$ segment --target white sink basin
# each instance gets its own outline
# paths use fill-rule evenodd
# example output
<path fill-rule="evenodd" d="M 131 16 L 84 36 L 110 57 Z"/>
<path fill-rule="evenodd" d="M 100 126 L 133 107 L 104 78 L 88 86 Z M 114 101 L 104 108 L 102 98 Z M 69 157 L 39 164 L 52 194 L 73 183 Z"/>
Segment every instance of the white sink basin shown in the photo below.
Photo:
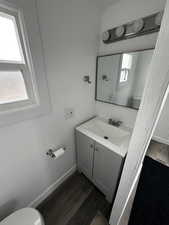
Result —
<path fill-rule="evenodd" d="M 110 125 L 104 121 L 98 118 L 95 118 L 83 124 L 76 128 L 79 131 L 88 136 L 96 141 L 101 144 L 120 155 L 120 156 L 125 157 L 128 147 L 131 135 L 131 134 L 128 130 L 123 127 L 120 127 L 118 128 L 114 126 Z"/>

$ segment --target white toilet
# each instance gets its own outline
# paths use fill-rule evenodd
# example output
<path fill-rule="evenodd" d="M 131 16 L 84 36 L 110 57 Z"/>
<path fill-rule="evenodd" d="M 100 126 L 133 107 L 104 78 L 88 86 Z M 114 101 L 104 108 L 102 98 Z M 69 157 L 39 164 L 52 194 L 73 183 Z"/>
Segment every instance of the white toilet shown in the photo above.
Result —
<path fill-rule="evenodd" d="M 30 208 L 24 208 L 19 210 L 18 210 L 13 213 L 0 222 L 0 225 L 44 225 L 44 223 L 43 219 L 41 215 L 36 209 Z"/>

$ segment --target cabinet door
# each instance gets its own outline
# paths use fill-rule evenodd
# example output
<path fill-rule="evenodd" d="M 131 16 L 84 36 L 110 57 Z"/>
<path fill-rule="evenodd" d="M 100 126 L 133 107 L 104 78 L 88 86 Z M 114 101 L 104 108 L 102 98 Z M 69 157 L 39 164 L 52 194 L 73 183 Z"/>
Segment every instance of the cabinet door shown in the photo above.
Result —
<path fill-rule="evenodd" d="M 94 160 L 93 175 L 93 179 L 95 184 L 107 197 L 107 199 L 111 201 L 115 193 L 118 181 L 122 166 L 123 159 L 118 155 L 112 151 L 97 143 L 95 145 Z"/>
<path fill-rule="evenodd" d="M 77 157 L 78 167 L 80 171 L 81 171 L 90 179 L 92 179 L 93 162 L 94 146 L 94 141 L 88 137 L 81 133 L 77 131 L 76 132 L 76 139 Z"/>

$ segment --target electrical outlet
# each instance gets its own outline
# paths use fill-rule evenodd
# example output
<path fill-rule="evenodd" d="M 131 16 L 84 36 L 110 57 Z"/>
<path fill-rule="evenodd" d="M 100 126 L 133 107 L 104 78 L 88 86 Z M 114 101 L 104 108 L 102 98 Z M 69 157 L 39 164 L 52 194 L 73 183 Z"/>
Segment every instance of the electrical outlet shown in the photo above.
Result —
<path fill-rule="evenodd" d="M 74 109 L 72 108 L 65 108 L 64 111 L 64 116 L 66 120 L 68 119 L 72 119 L 70 118 L 74 117 Z"/>

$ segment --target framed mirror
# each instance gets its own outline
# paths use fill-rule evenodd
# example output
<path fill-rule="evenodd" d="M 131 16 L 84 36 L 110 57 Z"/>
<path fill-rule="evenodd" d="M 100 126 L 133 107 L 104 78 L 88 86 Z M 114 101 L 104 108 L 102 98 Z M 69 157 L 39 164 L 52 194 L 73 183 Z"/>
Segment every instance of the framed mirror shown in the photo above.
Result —
<path fill-rule="evenodd" d="M 153 55 L 154 49 L 148 49 L 144 50 L 140 50 L 131 52 L 126 52 L 108 55 L 97 56 L 96 79 L 96 86 L 95 99 L 98 101 L 128 107 L 135 109 L 139 109 L 140 104 L 145 84 L 148 73 L 148 69 Z"/>

